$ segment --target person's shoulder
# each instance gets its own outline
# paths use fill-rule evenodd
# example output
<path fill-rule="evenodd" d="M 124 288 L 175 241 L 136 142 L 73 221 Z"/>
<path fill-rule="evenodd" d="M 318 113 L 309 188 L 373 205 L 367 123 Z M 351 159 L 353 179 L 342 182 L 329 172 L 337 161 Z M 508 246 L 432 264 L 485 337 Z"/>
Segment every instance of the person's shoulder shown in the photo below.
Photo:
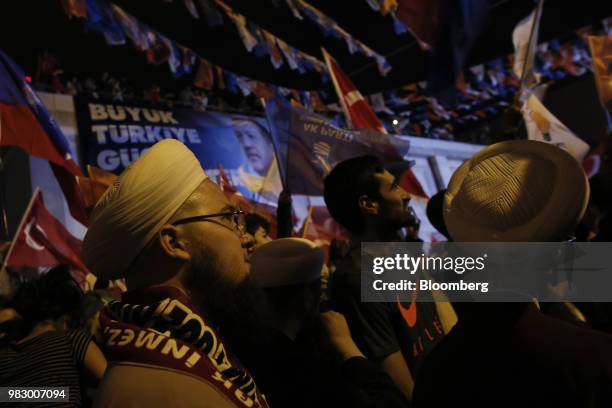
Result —
<path fill-rule="evenodd" d="M 216 408 L 237 407 L 229 395 L 221 390 L 222 384 L 218 387 L 214 379 L 207 379 L 159 366 L 125 363 L 118 363 L 109 368 L 100 387 L 95 407 L 112 407 L 114 401 L 123 401 L 125 405 L 140 406 L 159 406 Z"/>
<path fill-rule="evenodd" d="M 538 358 L 547 360 L 556 365 L 564 365 L 569 364 L 575 367 L 599 367 L 609 373 L 612 380 L 612 335 L 606 333 L 575 325 L 544 314 L 530 307 L 526 312 L 515 328 L 515 339 L 523 349 L 534 354 Z"/>

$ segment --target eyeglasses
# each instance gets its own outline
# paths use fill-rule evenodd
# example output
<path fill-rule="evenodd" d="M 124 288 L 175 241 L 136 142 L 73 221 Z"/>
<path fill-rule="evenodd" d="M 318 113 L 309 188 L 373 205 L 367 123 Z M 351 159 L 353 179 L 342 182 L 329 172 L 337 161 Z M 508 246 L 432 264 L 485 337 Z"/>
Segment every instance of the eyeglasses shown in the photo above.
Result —
<path fill-rule="evenodd" d="M 224 212 L 205 215 L 196 216 L 180 219 L 172 223 L 173 226 L 194 222 L 206 221 L 214 223 L 236 232 L 241 236 L 245 233 L 246 230 L 245 213 L 239 209 L 234 211 Z M 210 218 L 224 217 L 224 219 L 229 220 L 230 226 L 226 223 L 214 221 Z"/>

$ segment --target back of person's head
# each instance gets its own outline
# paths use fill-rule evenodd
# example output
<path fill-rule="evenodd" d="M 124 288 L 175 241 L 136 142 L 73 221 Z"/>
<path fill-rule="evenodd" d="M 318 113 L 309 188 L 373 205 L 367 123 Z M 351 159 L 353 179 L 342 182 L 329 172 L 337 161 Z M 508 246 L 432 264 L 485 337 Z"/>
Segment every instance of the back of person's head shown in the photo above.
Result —
<path fill-rule="evenodd" d="M 318 310 L 320 294 L 320 281 L 324 258 L 322 248 L 307 239 L 297 238 L 282 238 L 270 242 L 256 249 L 251 258 L 251 275 L 254 281 L 265 291 L 268 303 L 276 317 L 307 318 Z"/>
<path fill-rule="evenodd" d="M 19 317 L 16 321 L 8 322 L 11 326 L 10 330 L 3 326 L 3 331 L 10 331 L 3 340 L 15 340 L 28 335 L 36 324 L 48 321 L 56 321 L 61 318 L 66 318 L 70 327 L 77 327 L 82 321 L 82 308 L 83 292 L 71 275 L 68 266 L 61 265 L 34 279 L 22 282 L 5 306 L 14 309 Z"/>
<path fill-rule="evenodd" d="M 270 229 L 270 223 L 262 216 L 256 213 L 250 213 L 245 216 L 246 230 L 250 235 L 255 235 L 256 232 L 261 226 L 268 234 Z"/>
<path fill-rule="evenodd" d="M 384 167 L 382 161 L 377 157 L 369 155 L 354 158 L 338 163 L 326 177 L 324 183 L 324 200 L 330 213 L 334 219 L 351 233 L 361 233 L 365 226 L 365 221 L 358 204 L 359 198 L 364 195 L 373 198 L 379 197 L 379 184 L 374 175 L 384 173 Z"/>
<path fill-rule="evenodd" d="M 454 241 L 486 242 L 490 241 L 513 242 L 546 241 L 563 241 L 571 234 L 583 215 L 588 201 L 589 188 L 586 176 L 579 163 L 566 151 L 556 146 L 543 142 L 527 140 L 517 140 L 498 143 L 483 149 L 459 167 L 454 173 L 444 196 L 444 223 Z"/>

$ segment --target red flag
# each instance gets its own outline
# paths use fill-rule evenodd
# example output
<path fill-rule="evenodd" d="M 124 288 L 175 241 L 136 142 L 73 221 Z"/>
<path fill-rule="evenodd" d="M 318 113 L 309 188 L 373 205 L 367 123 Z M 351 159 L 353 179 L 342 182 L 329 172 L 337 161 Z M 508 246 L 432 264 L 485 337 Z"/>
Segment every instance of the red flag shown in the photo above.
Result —
<path fill-rule="evenodd" d="M 371 129 L 387 134 L 386 130 L 371 107 L 359 92 L 355 86 L 340 68 L 336 61 L 322 48 L 322 51 L 337 93 L 342 105 L 345 115 L 350 127 L 358 129 Z M 427 195 L 419 182 L 411 171 L 407 170 L 401 178 L 400 183 L 401 187 L 411 194 L 422 197 L 427 198 Z"/>
<path fill-rule="evenodd" d="M 14 268 L 33 267 L 51 267 L 64 263 L 69 265 L 85 274 L 89 273 L 87 268 L 80 259 L 81 241 L 74 237 L 45 207 L 41 191 L 36 189 L 22 219 L 5 259 L 5 266 Z"/>
<path fill-rule="evenodd" d="M 72 157 L 70 145 L 59 126 L 36 93 L 25 79 L 25 75 L 12 59 L 0 51 L 0 146 L 18 146 L 31 155 L 48 160 L 64 194 L 73 217 L 84 225 L 88 223 L 81 195 L 76 182 L 76 176 L 82 176 L 82 172 Z M 54 62 L 49 61 L 48 65 L 50 70 Z"/>
<path fill-rule="evenodd" d="M 387 133 L 383 125 L 378 118 L 375 113 L 345 73 L 341 69 L 336 61 L 322 47 L 322 51 L 330 74 L 350 128 L 359 129 L 373 129 L 383 133 Z"/>

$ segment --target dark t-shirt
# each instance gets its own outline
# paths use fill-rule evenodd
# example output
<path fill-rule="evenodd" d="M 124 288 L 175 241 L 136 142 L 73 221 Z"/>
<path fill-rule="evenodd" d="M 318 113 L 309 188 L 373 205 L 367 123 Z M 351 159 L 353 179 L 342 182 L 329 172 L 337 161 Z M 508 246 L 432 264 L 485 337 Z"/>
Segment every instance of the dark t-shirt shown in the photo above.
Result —
<path fill-rule="evenodd" d="M 343 314 L 346 318 L 355 342 L 367 357 L 376 361 L 381 361 L 390 354 L 401 351 L 414 377 L 422 363 L 424 357 L 444 335 L 443 328 L 438 316 L 435 303 L 403 302 L 387 303 L 368 303 L 360 301 L 361 291 L 360 249 L 353 249 L 338 267 L 330 281 L 330 303 L 332 308 Z"/>
<path fill-rule="evenodd" d="M 79 369 L 82 365 L 88 345 L 91 339 L 89 334 L 83 331 L 53 331 L 47 332 L 17 344 L 12 344 L 0 350 L 0 386 L 7 387 L 69 387 L 69 403 L 20 403 L 19 406 L 25 406 L 30 405 L 34 407 L 78 406 L 82 404 Z"/>
<path fill-rule="evenodd" d="M 332 407 L 373 408 L 377 407 L 394 408 L 405 408 L 409 405 L 387 374 L 376 365 L 362 357 L 353 357 L 342 363 L 341 367 L 337 367 L 332 356 L 322 350 L 321 345 L 317 342 L 302 341 L 298 342 L 291 340 L 281 332 L 273 331 L 265 347 L 255 356 L 251 356 L 250 367 L 257 382 L 265 394 L 270 406 L 275 408 Z"/>
<path fill-rule="evenodd" d="M 573 325 L 542 314 L 532 305 L 525 306 L 525 310 L 517 317 L 513 317 L 519 304 L 496 304 L 475 304 L 485 310 L 479 318 L 461 320 L 427 357 L 416 381 L 413 399 L 414 407 L 612 407 L 612 336 Z"/>

